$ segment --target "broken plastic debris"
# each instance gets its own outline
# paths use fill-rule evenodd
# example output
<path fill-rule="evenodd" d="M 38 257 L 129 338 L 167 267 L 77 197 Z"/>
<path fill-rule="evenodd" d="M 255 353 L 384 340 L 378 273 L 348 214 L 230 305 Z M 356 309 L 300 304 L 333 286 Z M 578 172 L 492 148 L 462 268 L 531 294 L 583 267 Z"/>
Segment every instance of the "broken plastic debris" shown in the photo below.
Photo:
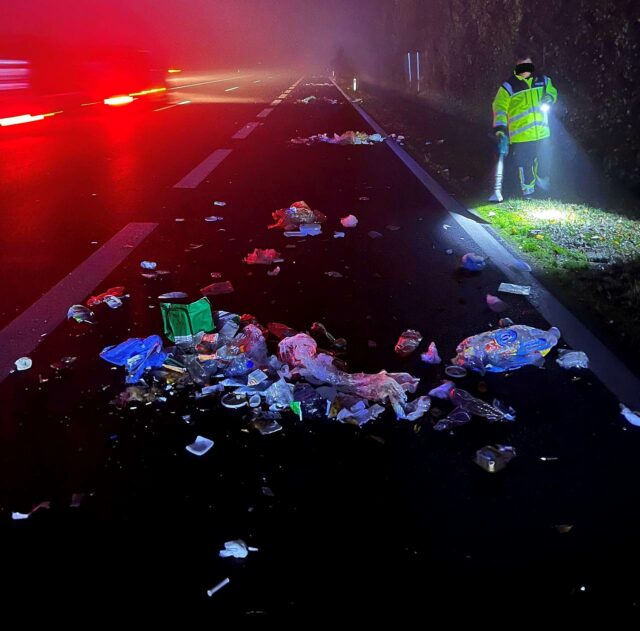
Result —
<path fill-rule="evenodd" d="M 185 447 L 187 451 L 197 456 L 201 456 L 208 452 L 214 444 L 214 441 L 205 437 L 198 435 L 193 443 Z"/>
<path fill-rule="evenodd" d="M 31 513 L 22 513 L 15 511 L 16 512 L 12 512 L 12 520 L 24 520 L 29 518 L 30 514 Z"/>
<path fill-rule="evenodd" d="M 509 318 L 502 318 L 498 321 L 498 325 L 502 328 L 506 328 L 514 325 L 515 323 Z"/>
<path fill-rule="evenodd" d="M 531 289 L 532 287 L 528 286 L 506 283 L 502 282 L 498 289 L 499 292 L 508 293 L 527 296 L 530 295 Z"/>
<path fill-rule="evenodd" d="M 405 330 L 401 335 L 394 349 L 397 354 L 402 357 L 406 357 L 416 350 L 422 340 L 422 335 L 418 331 L 412 330 Z"/>
<path fill-rule="evenodd" d="M 174 292 L 170 292 L 159 295 L 158 298 L 160 300 L 183 299 L 188 297 L 188 293 L 180 291 L 176 291 Z"/>
<path fill-rule="evenodd" d="M 226 202 L 222 201 L 214 201 L 214 205 L 217 206 L 222 206 L 220 207 L 226 206 Z"/>
<path fill-rule="evenodd" d="M 635 412 L 631 410 L 623 404 L 620 404 L 620 412 L 628 422 L 635 426 L 640 427 L 640 412 L 635 410 Z"/>
<path fill-rule="evenodd" d="M 273 270 L 267 271 L 267 275 L 270 276 L 274 277 L 278 275 L 280 273 L 281 269 L 279 266 L 276 266 Z"/>
<path fill-rule="evenodd" d="M 515 409 L 509 406 L 503 402 L 497 399 L 493 399 L 493 407 L 500 411 L 503 415 L 504 420 L 511 421 L 515 421 L 516 417 L 516 413 Z"/>
<path fill-rule="evenodd" d="M 278 432 L 282 430 L 282 426 L 274 419 L 259 418 L 252 421 L 252 426 L 263 435 L 269 435 Z"/>
<path fill-rule="evenodd" d="M 481 256 L 474 253 L 466 253 L 462 258 L 462 264 L 464 268 L 470 271 L 479 271 L 483 270 L 486 266 L 485 258 Z"/>
<path fill-rule="evenodd" d="M 461 407 L 455 407 L 445 418 L 438 421 L 433 428 L 436 431 L 448 431 L 467 424 L 471 421 L 471 413 Z"/>
<path fill-rule="evenodd" d="M 140 263 L 140 267 L 144 269 L 152 270 L 156 269 L 157 265 L 157 263 L 152 261 L 143 261 Z"/>
<path fill-rule="evenodd" d="M 308 137 L 299 137 L 290 140 L 291 144 L 297 144 L 309 146 L 315 143 L 326 143 L 338 145 L 370 145 L 382 142 L 384 139 L 379 133 L 369 134 L 362 132 L 347 131 L 342 134 L 333 133 L 333 137 L 329 137 L 326 133 L 313 135 Z"/>
<path fill-rule="evenodd" d="M 426 363 L 433 364 L 441 364 L 442 360 L 439 355 L 435 342 L 431 342 L 428 348 L 427 352 L 421 354 L 421 360 Z"/>
<path fill-rule="evenodd" d="M 219 216 L 207 216 L 209 217 L 205 217 L 205 222 L 216 222 L 223 221 L 224 218 Z"/>
<path fill-rule="evenodd" d="M 449 399 L 451 390 L 455 387 L 454 383 L 450 381 L 444 381 L 441 385 L 429 391 L 429 396 L 447 400 Z"/>
<path fill-rule="evenodd" d="M 342 278 L 343 276 L 340 272 L 334 271 L 328 271 L 324 273 L 326 275 L 333 278 Z"/>
<path fill-rule="evenodd" d="M 213 296 L 227 294 L 234 292 L 234 288 L 230 281 L 220 282 L 211 284 L 201 289 L 200 291 L 203 295 L 208 296 Z"/>
<path fill-rule="evenodd" d="M 581 351 L 573 351 L 566 349 L 559 349 L 558 352 L 559 357 L 555 361 L 564 369 L 569 369 L 574 368 L 587 369 L 589 366 L 589 360 L 587 354 Z"/>
<path fill-rule="evenodd" d="M 369 201 L 370 199 L 369 197 L 365 196 L 361 196 L 360 198 L 359 196 L 359 201 Z"/>
<path fill-rule="evenodd" d="M 450 255 L 452 255 L 454 253 L 453 249 L 449 248 L 450 249 L 445 250 L 445 254 Z"/>
<path fill-rule="evenodd" d="M 358 223 L 358 220 L 354 215 L 350 214 L 345 217 L 340 219 L 340 222 L 343 227 L 348 228 L 352 228 L 356 227 Z"/>
<path fill-rule="evenodd" d="M 368 234 L 369 237 L 373 239 L 375 239 L 383 237 L 384 236 L 380 233 L 376 231 L 369 231 Z"/>
<path fill-rule="evenodd" d="M 487 293 L 486 297 L 486 301 L 487 305 L 493 312 L 498 313 L 503 311 L 507 309 L 508 305 L 498 297 Z"/>
<path fill-rule="evenodd" d="M 492 446 L 488 445 L 478 450 L 473 461 L 486 471 L 491 473 L 500 471 L 506 467 L 506 466 L 516 455 L 515 449 L 510 446 L 498 445 Z"/>
<path fill-rule="evenodd" d="M 489 331 L 467 338 L 460 343 L 456 349 L 457 355 L 452 361 L 456 365 L 465 367 L 481 373 L 488 372 L 500 372 L 517 369 L 527 365 L 543 366 L 545 357 L 553 346 L 557 344 L 561 334 L 557 328 L 553 327 L 546 331 L 523 325 L 515 325 L 510 327 Z"/>
<path fill-rule="evenodd" d="M 137 383 L 146 369 L 152 367 L 161 367 L 167 358 L 167 354 L 163 350 L 162 341 L 159 336 L 153 335 L 144 339 L 140 338 L 131 338 L 115 346 L 108 346 L 100 353 L 100 357 L 106 361 L 119 366 L 125 366 L 128 372 L 126 383 Z"/>
<path fill-rule="evenodd" d="M 449 398 L 455 407 L 461 408 L 473 415 L 486 418 L 490 422 L 497 422 L 505 419 L 505 412 L 473 396 L 465 390 L 458 388 L 453 388 L 449 394 Z"/>
<path fill-rule="evenodd" d="M 254 552 L 259 550 L 256 548 L 247 546 L 243 540 L 234 540 L 225 542 L 223 549 L 219 551 L 219 558 L 226 558 L 231 557 L 238 558 L 246 558 L 249 552 Z"/>
<path fill-rule="evenodd" d="M 77 359 L 77 357 L 71 356 L 67 356 L 62 358 L 57 362 L 55 362 L 50 365 L 53 369 L 57 370 L 61 370 L 70 367 Z"/>
<path fill-rule="evenodd" d="M 390 225 L 386 225 L 385 228 L 390 231 L 396 231 L 400 230 L 400 226 L 394 225 L 388 224 Z"/>
<path fill-rule="evenodd" d="M 95 323 L 93 319 L 95 316 L 93 312 L 88 308 L 83 305 L 76 304 L 71 306 L 68 310 L 67 315 L 67 319 L 73 319 L 79 323 L 84 323 L 93 324 Z"/>
<path fill-rule="evenodd" d="M 270 265 L 274 263 L 279 263 L 285 260 L 281 258 L 281 254 L 274 249 L 263 249 L 255 248 L 253 252 L 247 255 L 243 260 L 246 264 L 257 264 Z"/>
<path fill-rule="evenodd" d="M 462 378 L 467 375 L 467 371 L 464 367 L 458 366 L 447 366 L 445 369 L 445 374 L 453 378 Z"/>
<path fill-rule="evenodd" d="M 18 371 L 24 371 L 30 369 L 32 366 L 32 360 L 27 357 L 22 357 L 17 359 L 14 363 Z"/>
<path fill-rule="evenodd" d="M 225 578 L 216 585 L 210 589 L 207 590 L 207 595 L 210 597 L 225 586 L 229 584 L 230 583 L 230 579 L 229 578 Z"/>
<path fill-rule="evenodd" d="M 104 297 L 104 302 L 109 308 L 113 309 L 120 308 L 123 304 L 122 300 L 118 297 L 112 295 L 108 295 Z"/>
<path fill-rule="evenodd" d="M 345 237 L 345 233 L 340 231 L 334 231 L 334 238 L 343 238 Z"/>

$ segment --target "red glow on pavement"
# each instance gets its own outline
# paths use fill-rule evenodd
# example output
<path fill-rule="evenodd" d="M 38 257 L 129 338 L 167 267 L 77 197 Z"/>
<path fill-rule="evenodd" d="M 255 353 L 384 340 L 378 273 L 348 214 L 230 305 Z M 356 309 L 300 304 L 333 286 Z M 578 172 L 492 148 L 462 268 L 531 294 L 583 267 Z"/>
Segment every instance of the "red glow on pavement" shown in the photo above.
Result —
<path fill-rule="evenodd" d="M 111 106 L 121 106 L 126 105 L 134 101 L 133 97 L 129 95 L 118 95 L 120 96 L 115 96 L 104 99 L 103 104 Z"/>

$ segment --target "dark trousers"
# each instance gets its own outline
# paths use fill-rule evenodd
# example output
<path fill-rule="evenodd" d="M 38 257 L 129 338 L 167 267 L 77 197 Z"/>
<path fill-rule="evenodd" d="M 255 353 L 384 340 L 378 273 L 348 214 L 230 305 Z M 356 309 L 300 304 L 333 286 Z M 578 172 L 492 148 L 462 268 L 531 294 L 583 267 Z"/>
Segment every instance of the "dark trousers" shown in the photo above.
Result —
<path fill-rule="evenodd" d="M 523 194 L 528 195 L 535 192 L 536 182 L 541 179 L 544 181 L 548 178 L 548 138 L 540 140 L 527 142 L 515 143 L 511 145 L 513 160 L 516 168 L 521 189 Z"/>

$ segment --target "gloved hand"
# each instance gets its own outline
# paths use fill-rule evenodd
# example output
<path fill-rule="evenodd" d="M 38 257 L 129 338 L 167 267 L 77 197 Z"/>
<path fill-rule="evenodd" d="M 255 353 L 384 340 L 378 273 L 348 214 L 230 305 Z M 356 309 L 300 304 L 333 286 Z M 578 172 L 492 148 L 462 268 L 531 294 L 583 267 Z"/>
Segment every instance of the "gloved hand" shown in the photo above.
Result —
<path fill-rule="evenodd" d="M 506 134 L 502 131 L 498 131 L 496 134 L 496 138 L 498 146 L 498 150 L 500 154 L 504 156 L 508 155 L 509 151 L 509 140 Z"/>
<path fill-rule="evenodd" d="M 553 99 L 550 95 L 546 95 L 541 99 L 541 103 L 543 104 L 552 105 L 553 103 Z"/>

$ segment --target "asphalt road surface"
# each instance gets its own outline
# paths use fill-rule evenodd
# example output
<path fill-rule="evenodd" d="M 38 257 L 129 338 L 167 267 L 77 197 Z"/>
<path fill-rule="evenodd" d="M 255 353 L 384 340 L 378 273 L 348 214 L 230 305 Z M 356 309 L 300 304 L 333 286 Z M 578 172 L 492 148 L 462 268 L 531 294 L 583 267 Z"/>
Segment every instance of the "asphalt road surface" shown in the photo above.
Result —
<path fill-rule="evenodd" d="M 478 418 L 454 432 L 434 433 L 431 415 L 414 424 L 385 416 L 360 428 L 326 420 L 283 419 L 284 431 L 267 437 L 248 429 L 246 415 L 181 393 L 163 403 L 119 409 L 110 403 L 124 388 L 124 373 L 97 357 L 104 346 L 162 331 L 157 295 L 180 289 L 196 299 L 215 271 L 234 284 L 235 293 L 211 298 L 214 307 L 307 331 L 315 320 L 349 342 L 344 358 L 353 372 L 406 371 L 420 378 L 423 395 L 444 377 L 443 367 L 423 364 L 418 352 L 403 360 L 392 349 L 402 331 L 411 327 L 435 342 L 446 361 L 463 338 L 496 327 L 499 316 L 488 309 L 484 299 L 504 278 L 491 266 L 477 275 L 460 271 L 460 256 L 477 248 L 387 146 L 290 146 L 290 138 L 324 132 L 372 131 L 332 85 L 311 86 L 327 79 L 251 71 L 185 77 L 166 103 L 50 119 L 0 132 L 0 327 L 0 366 L 0 549 L 6 602 L 74 607 L 203 608 L 215 620 L 368 620 L 391 614 L 397 621 L 438 611 L 495 617 L 512 606 L 523 610 L 636 611 L 638 600 L 638 493 L 640 437 L 619 415 L 617 402 L 591 373 L 560 370 L 551 352 L 543 369 L 529 367 L 507 374 L 465 377 L 459 385 L 489 402 L 497 397 L 517 409 L 517 421 L 495 425 Z M 294 239 L 268 228 L 273 211 L 302 199 L 328 216 L 322 236 Z M 65 321 L 66 308 L 93 293 L 124 284 L 130 296 L 120 310 L 96 307 L 97 325 L 83 327 Z M 513 445 L 518 455 L 504 471 L 490 475 L 471 461 L 476 450 L 488 444 Z M 246 266 L 241 259 L 255 248 L 276 248 L 284 257 L 279 276 L 269 277 L 264 266 Z M 503 296 L 514 322 L 549 328 L 523 296 Z M 240 538 L 259 549 L 243 561 L 216 556 L 225 541 Z M 28 371 L 8 373 L 16 359 L 6 333 L 16 331 L 34 366 Z M 216 441 L 211 451 L 199 459 L 184 449 L 199 433 Z M 141 277 L 140 261 L 155 261 L 170 273 L 155 279 Z M 338 98 L 340 103 L 294 104 L 309 94 Z M 343 230 L 338 220 L 351 212 L 360 220 L 356 228 Z M 11 520 L 12 511 L 27 513 L 41 502 L 51 502 L 25 520 Z M 77 358 L 66 371 L 50 367 L 64 356 Z M 227 576 L 231 583 L 209 598 L 206 591 Z M 222 222 L 204 222 L 210 214 L 224 217 Z"/>

